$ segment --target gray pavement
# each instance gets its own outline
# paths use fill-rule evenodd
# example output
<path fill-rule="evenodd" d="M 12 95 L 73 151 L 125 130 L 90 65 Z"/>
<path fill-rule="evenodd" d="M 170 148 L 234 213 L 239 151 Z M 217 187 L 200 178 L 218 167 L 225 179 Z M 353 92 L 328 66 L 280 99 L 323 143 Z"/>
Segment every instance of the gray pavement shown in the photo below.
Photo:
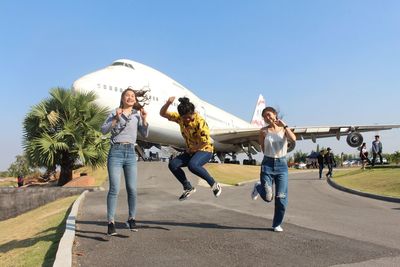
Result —
<path fill-rule="evenodd" d="M 118 236 L 108 237 L 106 233 L 106 192 L 89 192 L 81 205 L 77 220 L 75 245 L 73 249 L 73 265 L 78 266 L 202 266 L 206 265 L 223 266 L 400 266 L 400 204 L 365 198 L 339 191 L 329 186 L 325 180 L 318 180 L 316 172 L 305 172 L 289 174 L 289 205 L 283 226 L 285 232 L 277 233 L 270 230 L 273 213 L 273 203 L 268 204 L 259 199 L 252 202 L 250 195 L 253 183 L 245 184 L 241 186 L 224 186 L 220 198 L 215 198 L 210 189 L 201 182 L 190 199 L 182 202 L 177 200 L 182 191 L 181 186 L 170 173 L 166 163 L 157 162 L 149 163 L 140 162 L 138 166 L 139 179 L 138 188 L 138 205 L 137 220 L 139 227 L 139 232 L 130 232 L 123 223 L 127 218 L 127 208 L 126 193 L 122 183 L 116 217 Z M 200 181 L 193 175 L 188 175 L 194 185 Z"/>

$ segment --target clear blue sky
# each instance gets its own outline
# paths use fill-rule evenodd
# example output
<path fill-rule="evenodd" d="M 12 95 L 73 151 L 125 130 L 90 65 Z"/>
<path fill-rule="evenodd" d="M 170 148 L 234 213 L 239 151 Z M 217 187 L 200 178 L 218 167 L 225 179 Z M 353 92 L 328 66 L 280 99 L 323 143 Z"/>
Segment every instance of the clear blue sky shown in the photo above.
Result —
<path fill-rule="evenodd" d="M 132 59 L 158 69 L 181 83 L 204 99 L 246 120 L 250 120 L 259 92 L 264 95 L 268 104 L 280 108 L 288 125 L 390 124 L 400 122 L 400 15 L 400 1 L 339 0 L 331 1 L 222 1 L 218 0 L 188 1 L 171 0 L 162 1 L 37 1 L 0 1 L 0 23 L 1 45 L 0 54 L 2 131 L 1 138 L 0 170 L 6 170 L 18 154 L 22 154 L 22 120 L 31 107 L 47 97 L 50 88 L 60 86 L 69 88 L 74 81 L 83 75 L 103 67 L 120 58 Z M 399 130 L 381 131 L 385 153 L 400 150 Z M 335 153 L 352 153 L 356 151 L 348 146 L 344 142 L 332 138 L 318 141 L 319 145 L 332 147 Z M 297 149 L 307 152 L 316 147 L 310 140 L 297 143 Z M 367 143 L 371 142 L 373 133 L 365 136 Z"/>

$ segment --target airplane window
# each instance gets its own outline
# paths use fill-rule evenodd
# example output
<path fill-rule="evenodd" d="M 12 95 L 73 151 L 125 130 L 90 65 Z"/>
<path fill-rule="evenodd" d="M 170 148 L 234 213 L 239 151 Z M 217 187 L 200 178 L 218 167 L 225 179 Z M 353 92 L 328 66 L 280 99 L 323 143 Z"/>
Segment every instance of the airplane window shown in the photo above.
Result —
<path fill-rule="evenodd" d="M 132 64 L 121 62 L 115 62 L 110 65 L 112 66 L 122 66 L 127 67 L 133 69 L 135 68 L 131 65 Z"/>
<path fill-rule="evenodd" d="M 123 90 L 124 89 L 120 88 L 120 92 L 123 92 Z"/>
<path fill-rule="evenodd" d="M 118 88 L 116 86 L 114 90 L 117 92 L 118 90 Z"/>
<path fill-rule="evenodd" d="M 102 86 L 104 87 L 102 88 L 107 89 L 107 86 L 105 85 Z"/>
<path fill-rule="evenodd" d="M 109 86 L 109 90 L 113 91 L 112 90 L 112 86 Z"/>
<path fill-rule="evenodd" d="M 97 88 L 101 89 L 99 88 L 101 88 L 101 85 L 99 84 L 97 84 Z"/>

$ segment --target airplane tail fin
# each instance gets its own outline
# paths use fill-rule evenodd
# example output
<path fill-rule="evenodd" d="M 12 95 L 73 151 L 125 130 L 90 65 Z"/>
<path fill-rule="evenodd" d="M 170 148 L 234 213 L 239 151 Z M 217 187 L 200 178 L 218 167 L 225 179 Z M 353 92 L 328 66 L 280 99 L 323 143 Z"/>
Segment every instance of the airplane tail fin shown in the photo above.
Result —
<path fill-rule="evenodd" d="M 266 106 L 265 100 L 263 96 L 260 94 L 258 98 L 256 106 L 254 112 L 251 122 L 251 125 L 258 127 L 264 127 L 265 123 L 262 117 L 262 111 Z"/>

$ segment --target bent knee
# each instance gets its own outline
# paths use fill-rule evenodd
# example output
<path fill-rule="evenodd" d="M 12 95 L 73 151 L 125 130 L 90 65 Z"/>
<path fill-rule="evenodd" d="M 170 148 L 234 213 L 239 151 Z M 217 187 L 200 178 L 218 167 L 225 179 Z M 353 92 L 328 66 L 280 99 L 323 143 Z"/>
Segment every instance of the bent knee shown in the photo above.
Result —
<path fill-rule="evenodd" d="M 199 170 L 197 169 L 202 168 L 202 166 L 198 164 L 194 163 L 189 163 L 188 165 L 188 169 L 193 172 L 194 171 Z"/>
<path fill-rule="evenodd" d="M 178 165 L 176 164 L 173 163 L 175 162 L 169 162 L 168 167 L 171 171 L 173 171 L 177 169 L 178 167 Z"/>

